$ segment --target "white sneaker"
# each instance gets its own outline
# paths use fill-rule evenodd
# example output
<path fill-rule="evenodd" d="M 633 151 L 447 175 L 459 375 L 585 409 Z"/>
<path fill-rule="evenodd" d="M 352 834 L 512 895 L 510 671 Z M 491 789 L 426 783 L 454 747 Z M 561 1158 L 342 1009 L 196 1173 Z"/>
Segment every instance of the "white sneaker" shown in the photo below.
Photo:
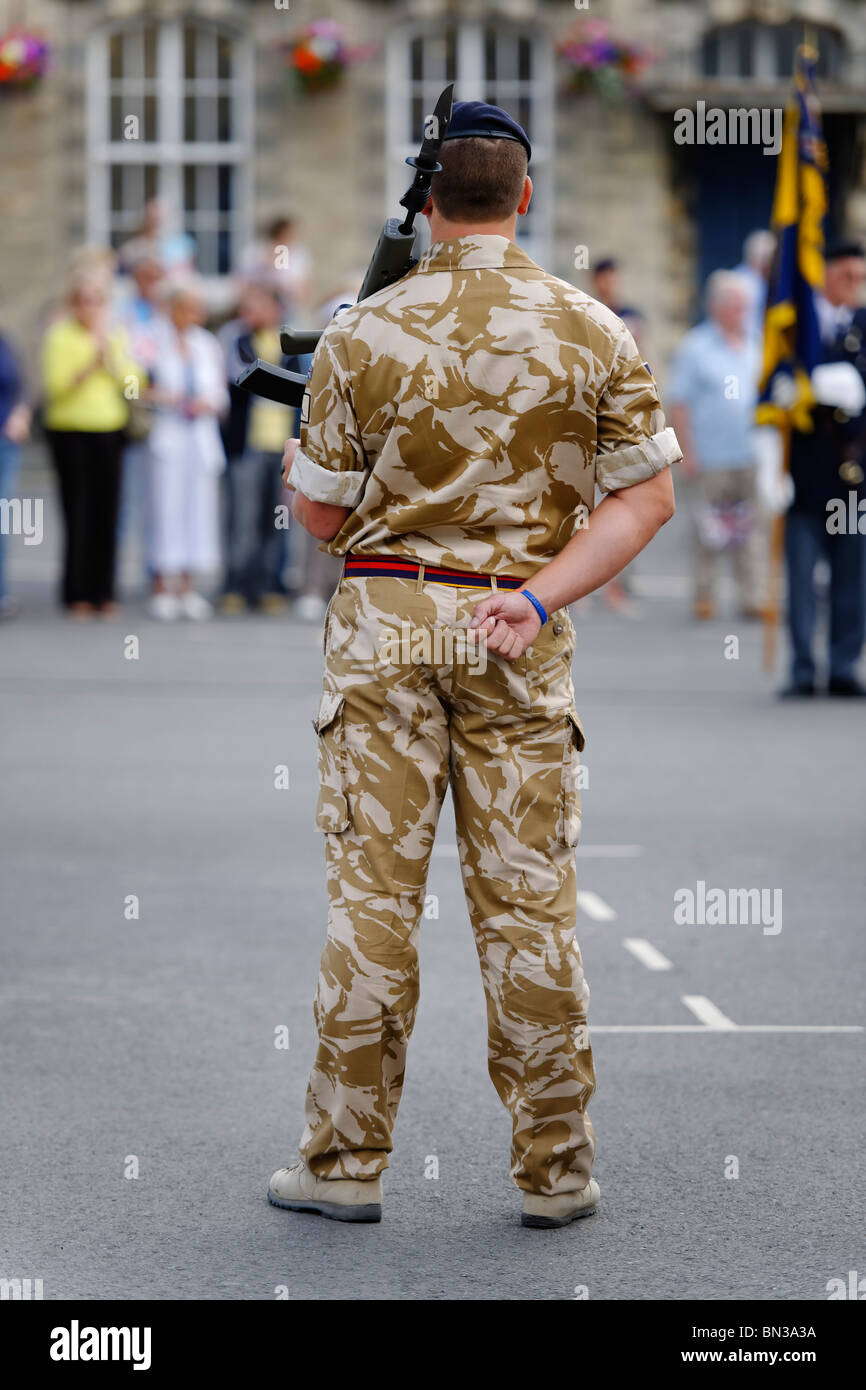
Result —
<path fill-rule="evenodd" d="M 147 612 L 150 617 L 158 621 L 176 621 L 180 615 L 180 607 L 177 594 L 165 591 L 152 595 L 147 604 Z"/>
<path fill-rule="evenodd" d="M 210 602 L 194 590 L 189 589 L 179 595 L 180 614 L 190 621 L 203 621 L 211 618 L 214 610 Z"/>
<path fill-rule="evenodd" d="M 305 594 L 298 598 L 294 604 L 293 615 L 301 621 L 309 623 L 321 623 L 325 616 L 328 604 L 322 598 L 314 594 Z"/>

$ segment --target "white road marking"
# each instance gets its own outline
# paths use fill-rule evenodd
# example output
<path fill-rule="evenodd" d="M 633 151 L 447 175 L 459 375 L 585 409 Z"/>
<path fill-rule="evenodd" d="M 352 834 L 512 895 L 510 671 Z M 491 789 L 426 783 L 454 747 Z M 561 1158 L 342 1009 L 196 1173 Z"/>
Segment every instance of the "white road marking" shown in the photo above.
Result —
<path fill-rule="evenodd" d="M 636 938 L 624 938 L 623 943 L 624 947 L 636 957 L 646 968 L 657 971 L 673 969 L 672 962 L 659 951 L 648 940 Z"/>
<path fill-rule="evenodd" d="M 736 1025 L 726 1028 L 710 1028 L 702 1024 L 662 1024 L 658 1025 L 604 1025 L 590 1026 L 589 1034 L 701 1034 L 707 1036 L 713 1033 L 730 1032 L 754 1034 L 760 1033 L 773 1034 L 843 1034 L 864 1033 L 864 1027 L 859 1025 Z"/>
<path fill-rule="evenodd" d="M 578 890 L 578 908 L 587 915 L 598 921 L 608 921 L 616 919 L 617 914 L 605 901 L 596 894 L 588 890 Z"/>
<path fill-rule="evenodd" d="M 644 851 L 641 845 L 630 844 L 592 845 L 578 845 L 577 854 L 582 857 L 601 858 L 631 858 L 641 856 Z M 454 858 L 458 857 L 458 846 L 454 843 L 443 842 L 434 844 L 433 853 L 434 857 L 443 857 Z"/>
<path fill-rule="evenodd" d="M 729 1031 L 737 1029 L 737 1025 L 725 1015 L 705 996 L 696 996 L 688 995 L 682 997 L 682 1002 L 706 1027 L 720 1031 Z"/>

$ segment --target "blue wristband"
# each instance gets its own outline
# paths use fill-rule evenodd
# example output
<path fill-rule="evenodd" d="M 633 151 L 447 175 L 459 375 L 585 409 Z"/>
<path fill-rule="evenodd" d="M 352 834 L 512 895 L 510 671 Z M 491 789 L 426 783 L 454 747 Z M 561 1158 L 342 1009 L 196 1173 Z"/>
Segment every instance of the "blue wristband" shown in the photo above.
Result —
<path fill-rule="evenodd" d="M 541 619 L 542 626 L 548 621 L 548 615 L 539 600 L 526 588 L 522 588 L 519 592 L 529 600 Z"/>

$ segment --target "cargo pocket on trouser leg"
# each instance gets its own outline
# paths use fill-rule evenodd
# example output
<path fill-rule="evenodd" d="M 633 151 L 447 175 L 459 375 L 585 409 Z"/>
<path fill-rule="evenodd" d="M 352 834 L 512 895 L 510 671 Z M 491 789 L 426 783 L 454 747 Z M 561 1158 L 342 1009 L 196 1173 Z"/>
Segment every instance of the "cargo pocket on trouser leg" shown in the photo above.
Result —
<path fill-rule="evenodd" d="M 318 738 L 319 792 L 316 811 L 316 825 L 322 832 L 339 833 L 346 830 L 350 823 L 346 784 L 346 756 L 343 711 L 345 697 L 339 692 L 327 690 L 322 694 L 317 718 L 313 722 Z"/>
<path fill-rule="evenodd" d="M 580 753 L 585 745 L 584 735 L 576 712 L 568 711 L 566 717 L 567 722 L 566 739 L 563 755 L 557 835 L 558 843 L 572 848 L 578 844 L 581 832 Z"/>

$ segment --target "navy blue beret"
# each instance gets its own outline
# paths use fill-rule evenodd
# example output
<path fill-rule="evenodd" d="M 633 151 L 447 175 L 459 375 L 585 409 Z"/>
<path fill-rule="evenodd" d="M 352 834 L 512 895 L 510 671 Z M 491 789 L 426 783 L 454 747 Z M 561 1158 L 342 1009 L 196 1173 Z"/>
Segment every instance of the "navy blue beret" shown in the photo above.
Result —
<path fill-rule="evenodd" d="M 458 138 L 478 137 L 511 139 L 522 144 L 527 154 L 527 160 L 531 159 L 531 146 L 524 130 L 509 114 L 500 107 L 479 101 L 454 102 L 450 124 L 444 141 Z"/>
<path fill-rule="evenodd" d="M 864 258 L 864 248 L 858 241 L 849 241 L 837 240 L 830 242 L 825 252 L 824 258 L 826 263 L 830 263 L 836 260 L 851 257 Z"/>

